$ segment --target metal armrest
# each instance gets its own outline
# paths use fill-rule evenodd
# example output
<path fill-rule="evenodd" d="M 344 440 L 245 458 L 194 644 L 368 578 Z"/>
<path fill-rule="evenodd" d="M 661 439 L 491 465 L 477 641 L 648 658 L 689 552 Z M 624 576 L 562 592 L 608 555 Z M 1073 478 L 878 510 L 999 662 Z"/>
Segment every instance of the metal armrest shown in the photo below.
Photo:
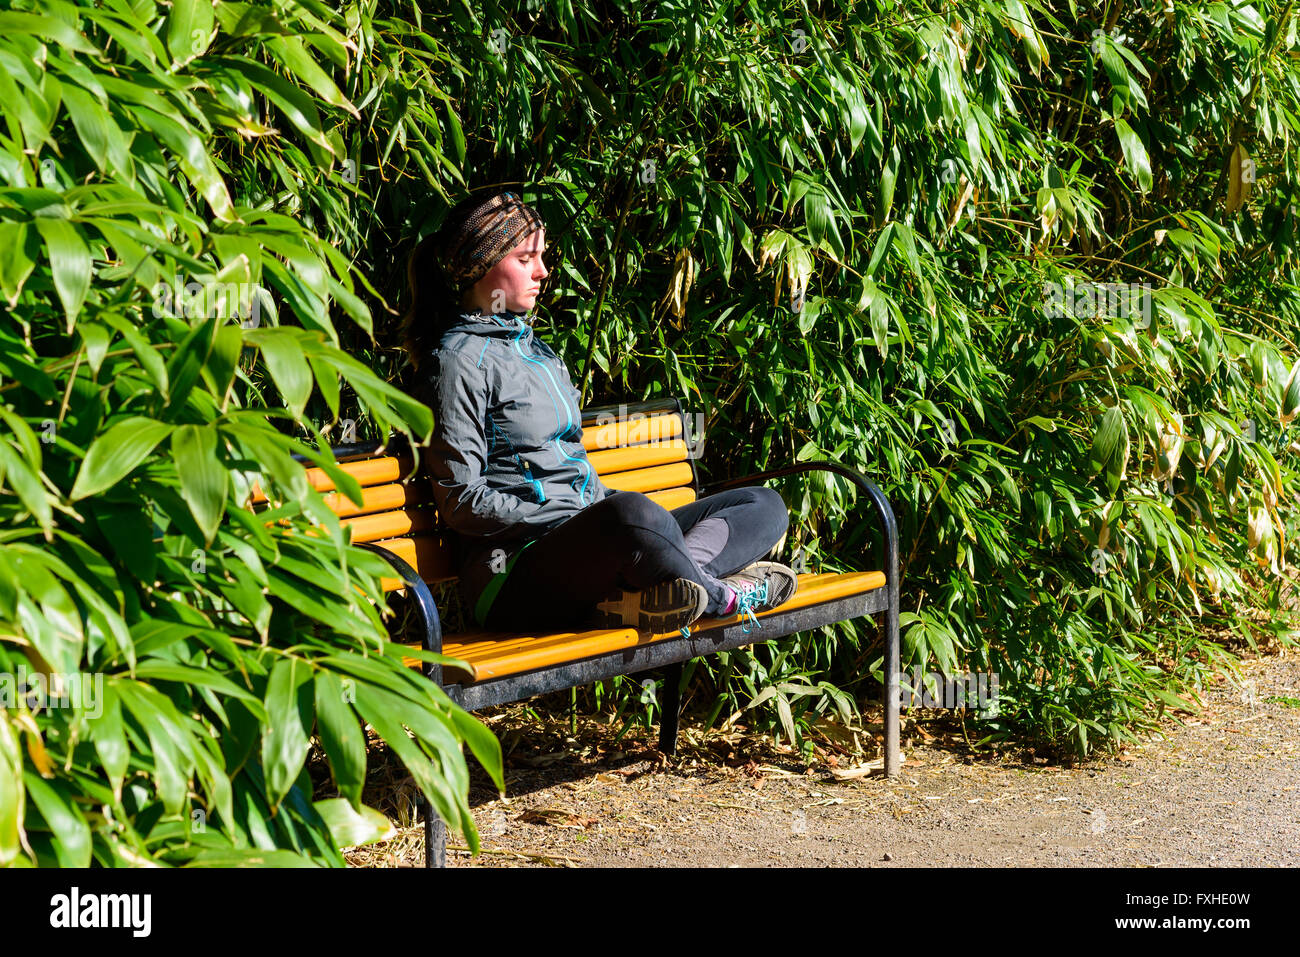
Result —
<path fill-rule="evenodd" d="M 726 489 L 750 485 L 772 478 L 814 471 L 829 471 L 850 479 L 871 499 L 884 535 L 884 568 L 888 601 L 885 625 L 886 633 L 884 671 L 886 680 L 885 703 L 885 774 L 891 778 L 899 772 L 901 757 L 899 746 L 900 670 L 898 551 L 897 525 L 893 510 L 879 488 L 859 472 L 835 462 L 816 461 L 800 463 L 781 468 L 711 483 L 700 488 L 701 496 Z"/>
<path fill-rule="evenodd" d="M 730 488 L 753 484 L 771 478 L 814 471 L 828 471 L 844 476 L 852 481 L 871 499 L 884 533 L 885 552 L 882 563 L 888 580 L 892 582 L 896 580 L 897 558 L 897 527 L 894 513 L 885 496 L 877 486 L 859 472 L 838 463 L 823 461 L 813 461 L 711 483 L 700 488 L 701 496 Z"/>
<path fill-rule="evenodd" d="M 388 550 L 373 543 L 356 543 L 356 547 L 365 548 L 377 554 L 391 565 L 406 586 L 414 595 L 423 620 L 422 643 L 425 650 L 442 654 L 442 635 L 440 619 L 434 598 L 427 584 L 406 561 Z M 435 662 L 425 662 L 424 675 L 442 687 L 442 665 Z"/>

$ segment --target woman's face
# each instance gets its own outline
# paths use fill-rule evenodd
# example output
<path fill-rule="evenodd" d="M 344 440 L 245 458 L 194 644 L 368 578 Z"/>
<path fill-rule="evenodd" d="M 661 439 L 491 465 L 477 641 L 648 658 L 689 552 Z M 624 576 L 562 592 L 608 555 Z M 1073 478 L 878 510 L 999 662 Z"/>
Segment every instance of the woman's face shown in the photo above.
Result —
<path fill-rule="evenodd" d="M 545 228 L 539 228 L 515 246 L 466 293 L 464 304 L 472 309 L 476 308 L 485 314 L 495 314 L 506 310 L 523 314 L 531 312 L 535 305 L 542 280 L 549 274 L 542 260 L 545 249 Z"/>

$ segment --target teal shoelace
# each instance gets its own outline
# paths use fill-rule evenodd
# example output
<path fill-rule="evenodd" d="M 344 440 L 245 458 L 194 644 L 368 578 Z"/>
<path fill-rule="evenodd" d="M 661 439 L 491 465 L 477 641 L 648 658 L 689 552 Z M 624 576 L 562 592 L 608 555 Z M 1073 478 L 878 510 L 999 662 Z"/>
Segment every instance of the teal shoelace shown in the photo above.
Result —
<path fill-rule="evenodd" d="M 735 612 L 742 615 L 747 619 L 743 633 L 750 634 L 754 626 L 762 627 L 762 623 L 755 614 L 755 608 L 760 607 L 768 601 L 769 593 L 769 581 L 766 577 L 761 585 L 738 595 Z"/>

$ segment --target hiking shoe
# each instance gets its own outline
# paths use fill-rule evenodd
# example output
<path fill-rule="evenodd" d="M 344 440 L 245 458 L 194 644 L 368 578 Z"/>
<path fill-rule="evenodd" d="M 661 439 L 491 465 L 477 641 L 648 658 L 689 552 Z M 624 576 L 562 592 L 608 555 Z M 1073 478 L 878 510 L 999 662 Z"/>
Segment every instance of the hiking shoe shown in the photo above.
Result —
<path fill-rule="evenodd" d="M 785 603 L 796 593 L 798 585 L 798 576 L 791 568 L 776 562 L 760 561 L 752 564 L 731 576 L 721 580 L 737 593 L 737 601 L 733 613 L 748 619 L 743 633 L 749 634 L 755 625 L 761 627 L 761 623 L 756 616 L 755 612 L 774 608 Z"/>
<path fill-rule="evenodd" d="M 597 604 L 589 619 L 590 624 L 599 627 L 632 627 L 652 633 L 669 633 L 682 630 L 702 616 L 709 600 L 707 592 L 702 585 L 684 578 L 677 578 L 640 591 L 619 590 Z"/>

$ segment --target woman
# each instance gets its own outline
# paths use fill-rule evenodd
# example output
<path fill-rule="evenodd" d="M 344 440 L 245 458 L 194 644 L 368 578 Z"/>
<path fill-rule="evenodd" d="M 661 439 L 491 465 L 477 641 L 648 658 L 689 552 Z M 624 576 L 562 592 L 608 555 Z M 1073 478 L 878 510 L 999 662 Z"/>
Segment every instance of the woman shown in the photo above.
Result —
<path fill-rule="evenodd" d="M 538 214 L 511 191 L 486 197 L 472 196 L 455 207 L 442 227 L 418 246 L 407 264 L 412 304 L 403 322 L 404 344 L 418 377 L 417 394 L 435 412 L 435 431 L 423 453 L 441 519 L 453 531 L 462 596 L 476 623 L 491 630 L 528 631 L 627 625 L 659 634 L 684 629 L 700 617 L 752 613 L 784 603 L 797 589 L 797 575 L 786 566 L 761 560 L 787 532 L 788 512 L 778 493 L 762 486 L 729 490 L 668 511 L 643 493 L 608 490 L 589 463 L 583 446 L 579 397 L 561 360 L 532 330 L 532 312 L 544 277 L 545 229 Z"/>

